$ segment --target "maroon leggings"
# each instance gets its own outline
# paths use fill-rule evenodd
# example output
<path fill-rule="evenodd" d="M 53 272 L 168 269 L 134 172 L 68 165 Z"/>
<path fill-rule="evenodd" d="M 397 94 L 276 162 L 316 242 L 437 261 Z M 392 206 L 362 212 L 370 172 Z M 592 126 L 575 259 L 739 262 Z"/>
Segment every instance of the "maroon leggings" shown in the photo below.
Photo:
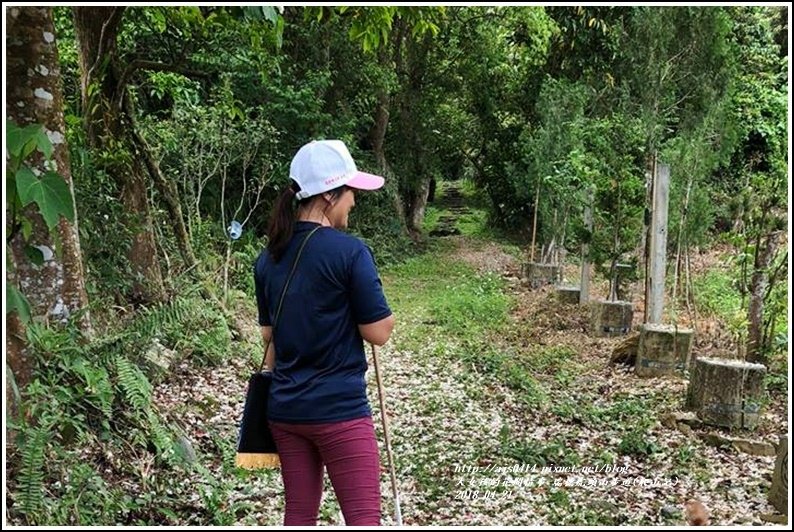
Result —
<path fill-rule="evenodd" d="M 284 525 L 316 525 L 323 489 L 323 466 L 327 467 L 330 479 L 347 525 L 380 526 L 380 476 L 379 455 L 372 418 L 364 417 L 342 422 L 314 424 L 301 424 L 269 422 L 280 456 L 286 503 Z"/>

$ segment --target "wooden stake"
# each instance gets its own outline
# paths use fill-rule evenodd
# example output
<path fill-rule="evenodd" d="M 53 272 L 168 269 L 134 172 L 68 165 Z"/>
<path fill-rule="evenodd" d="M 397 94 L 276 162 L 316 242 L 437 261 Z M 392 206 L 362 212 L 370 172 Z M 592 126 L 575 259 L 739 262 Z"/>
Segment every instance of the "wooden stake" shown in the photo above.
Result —
<path fill-rule="evenodd" d="M 395 509 L 395 522 L 397 526 L 402 526 L 402 520 L 399 495 L 393 458 L 388 421 L 385 404 L 385 396 L 378 359 L 376 347 L 373 343 L 371 346 L 372 350 L 373 362 L 375 368 L 376 378 L 379 394 L 379 401 L 387 455 L 388 463 L 390 469 L 391 481 L 394 499 Z"/>

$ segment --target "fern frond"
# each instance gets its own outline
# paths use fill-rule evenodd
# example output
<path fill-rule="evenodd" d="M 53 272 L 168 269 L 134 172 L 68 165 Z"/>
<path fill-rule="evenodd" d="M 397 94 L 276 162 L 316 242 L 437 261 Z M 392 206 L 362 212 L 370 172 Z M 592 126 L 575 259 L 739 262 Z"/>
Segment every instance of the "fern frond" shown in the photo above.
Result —
<path fill-rule="evenodd" d="M 29 429 L 22 453 L 22 464 L 19 476 L 19 493 L 21 509 L 29 523 L 35 523 L 43 503 L 44 495 L 44 469 L 46 445 L 50 437 L 48 427 L 36 427 Z"/>
<path fill-rule="evenodd" d="M 170 430 L 163 425 L 157 414 L 150 410 L 147 415 L 147 419 L 149 426 L 149 435 L 153 443 L 157 450 L 159 456 L 170 463 L 174 455 L 174 443 L 173 436 Z"/>
<path fill-rule="evenodd" d="M 143 338 L 150 338 L 156 335 L 161 330 L 177 327 L 182 323 L 188 319 L 191 312 L 195 306 L 195 302 L 190 299 L 176 299 L 176 300 L 145 310 L 143 314 L 133 325 L 133 329 L 139 333 Z"/>
<path fill-rule="evenodd" d="M 127 402 L 135 409 L 140 411 L 146 409 L 150 403 L 152 388 L 147 378 L 139 368 L 124 356 L 120 355 L 116 357 L 116 368 L 118 379 L 118 383 L 122 391 Z"/>

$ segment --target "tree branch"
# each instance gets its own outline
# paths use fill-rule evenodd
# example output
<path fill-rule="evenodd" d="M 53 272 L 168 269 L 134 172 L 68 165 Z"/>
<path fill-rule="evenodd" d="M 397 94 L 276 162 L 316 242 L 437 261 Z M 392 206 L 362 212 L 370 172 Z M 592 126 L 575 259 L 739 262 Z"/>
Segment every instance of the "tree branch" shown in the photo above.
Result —
<path fill-rule="evenodd" d="M 105 35 L 107 28 L 112 25 L 114 29 L 113 37 L 114 41 L 116 37 L 115 29 L 120 21 L 122 15 L 126 7 L 115 7 L 108 18 L 103 24 L 101 30 L 97 55 L 86 77 L 86 78 L 90 84 L 93 75 L 95 71 L 102 62 L 105 52 L 106 40 Z"/>
<path fill-rule="evenodd" d="M 775 268 L 771 276 L 769 276 L 767 288 L 763 297 L 763 301 L 766 301 L 771 293 L 777 281 L 777 278 L 781 271 L 783 266 L 787 266 L 788 251 L 785 251 L 782 256 L 782 258 Z M 775 261 L 773 258 L 773 264 Z"/>

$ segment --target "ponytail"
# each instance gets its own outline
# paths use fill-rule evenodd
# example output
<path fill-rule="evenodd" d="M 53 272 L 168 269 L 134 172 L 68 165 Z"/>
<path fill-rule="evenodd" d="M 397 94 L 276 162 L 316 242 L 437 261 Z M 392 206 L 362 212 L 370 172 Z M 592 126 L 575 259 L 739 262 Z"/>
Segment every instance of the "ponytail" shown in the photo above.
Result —
<path fill-rule="evenodd" d="M 272 210 L 267 232 L 269 241 L 267 248 L 274 262 L 279 262 L 284 254 L 293 234 L 293 229 L 295 221 L 295 209 L 294 207 L 297 184 L 293 180 L 290 185 L 279 195 Z"/>
<path fill-rule="evenodd" d="M 299 185 L 293 180 L 290 185 L 278 196 L 272 210 L 267 232 L 269 242 L 267 248 L 274 262 L 278 263 L 285 253 L 293 234 L 296 217 L 295 205 L 306 205 L 315 200 L 318 196 L 313 196 L 295 201 L 295 195 L 300 189 Z M 343 185 L 328 191 L 332 199 L 337 199 L 350 187 Z"/>

